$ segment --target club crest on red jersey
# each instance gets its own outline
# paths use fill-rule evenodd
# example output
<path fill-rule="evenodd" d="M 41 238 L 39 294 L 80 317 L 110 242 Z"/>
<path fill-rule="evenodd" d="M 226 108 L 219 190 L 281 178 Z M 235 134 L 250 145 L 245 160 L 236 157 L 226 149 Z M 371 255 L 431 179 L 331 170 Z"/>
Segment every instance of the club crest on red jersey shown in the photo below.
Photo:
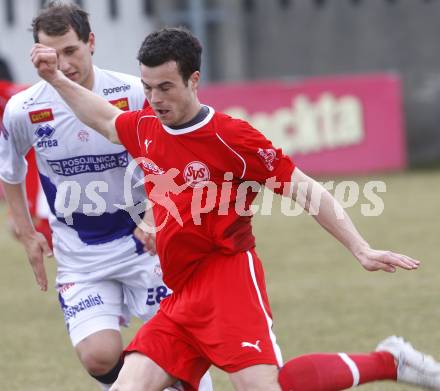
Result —
<path fill-rule="evenodd" d="M 262 160 L 268 171 L 272 171 L 275 169 L 274 168 L 273 164 L 276 159 L 277 161 L 276 152 L 274 149 L 265 149 L 259 148 L 257 153 L 258 155 Z"/>
<path fill-rule="evenodd" d="M 185 180 L 192 188 L 200 186 L 203 183 L 209 181 L 210 177 L 210 172 L 206 164 L 199 161 L 194 161 L 186 165 L 183 174 Z"/>

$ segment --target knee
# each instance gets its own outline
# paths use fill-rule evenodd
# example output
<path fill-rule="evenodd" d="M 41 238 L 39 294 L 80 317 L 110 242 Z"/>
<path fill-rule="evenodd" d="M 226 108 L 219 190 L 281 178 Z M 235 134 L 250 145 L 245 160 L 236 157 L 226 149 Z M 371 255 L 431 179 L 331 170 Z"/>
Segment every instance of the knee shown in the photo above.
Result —
<path fill-rule="evenodd" d="M 113 369 L 118 362 L 119 362 L 122 351 L 122 341 L 119 332 L 112 330 L 103 330 L 87 337 L 80 342 L 75 348 L 75 349 L 82 364 L 87 371 L 93 376 L 106 374 Z"/>
<path fill-rule="evenodd" d="M 234 388 L 239 391 L 246 391 L 250 390 L 255 391 L 282 391 L 277 381 L 278 369 L 273 365 L 256 365 L 241 370 L 230 375 Z"/>
<path fill-rule="evenodd" d="M 113 384 L 110 389 L 110 391 L 161 391 L 165 389 L 165 387 L 161 385 L 151 384 L 155 382 L 150 382 L 146 380 L 144 381 L 139 381 L 139 379 L 129 378 L 118 378 Z M 174 387 L 171 388 L 174 389 Z"/>
<path fill-rule="evenodd" d="M 119 361 L 120 357 L 120 352 L 116 352 L 110 355 L 109 352 L 90 351 L 80 353 L 80 360 L 82 364 L 89 374 L 93 376 L 97 376 L 101 375 L 106 374 L 110 371 L 116 366 Z"/>
<path fill-rule="evenodd" d="M 249 379 L 244 381 L 243 382 L 242 380 L 238 386 L 236 385 L 237 390 L 246 391 L 250 390 L 255 391 L 281 391 L 281 389 L 277 381 L 269 381 L 263 382 Z"/>

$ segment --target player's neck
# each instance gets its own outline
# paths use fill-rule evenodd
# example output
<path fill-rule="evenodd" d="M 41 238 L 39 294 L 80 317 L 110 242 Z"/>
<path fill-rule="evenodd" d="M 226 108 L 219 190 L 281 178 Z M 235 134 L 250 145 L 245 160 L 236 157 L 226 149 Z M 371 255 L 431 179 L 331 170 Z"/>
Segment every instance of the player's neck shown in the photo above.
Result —
<path fill-rule="evenodd" d="M 180 128 L 189 122 L 193 122 L 192 121 L 199 113 L 202 107 L 202 106 L 198 100 L 195 100 L 190 106 L 187 111 L 187 112 L 183 118 L 176 124 L 171 126 Z"/>
<path fill-rule="evenodd" d="M 87 78 L 85 80 L 81 85 L 91 91 L 93 90 L 95 77 L 94 76 L 94 68 L 92 67 Z"/>
<path fill-rule="evenodd" d="M 206 106 L 200 105 L 200 108 L 197 114 L 190 119 L 190 120 L 179 125 L 173 126 L 169 126 L 169 128 L 176 130 L 183 129 L 196 125 L 204 120 L 209 114 L 209 108 Z"/>

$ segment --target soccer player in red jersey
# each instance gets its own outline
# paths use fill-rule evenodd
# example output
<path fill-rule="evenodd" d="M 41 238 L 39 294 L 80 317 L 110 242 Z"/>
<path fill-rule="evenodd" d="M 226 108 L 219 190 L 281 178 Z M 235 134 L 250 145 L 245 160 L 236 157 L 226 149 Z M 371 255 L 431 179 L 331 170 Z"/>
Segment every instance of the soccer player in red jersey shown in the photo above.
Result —
<path fill-rule="evenodd" d="M 160 312 L 143 326 L 125 351 L 125 364 L 112 390 L 161 390 L 180 379 L 188 390 L 196 390 L 200 379 L 212 363 L 227 372 L 235 390 L 256 390 L 333 391 L 347 388 L 370 381 L 386 379 L 399 380 L 440 390 L 440 365 L 394 336 L 381 343 L 376 352 L 362 355 L 332 354 L 328 355 L 314 354 L 293 359 L 283 367 L 280 353 L 272 328 L 272 318 L 266 291 L 262 265 L 255 251 L 255 241 L 252 231 L 250 206 L 260 185 L 265 185 L 281 195 L 292 198 L 313 215 L 317 221 L 348 249 L 366 270 L 393 272 L 398 268 L 409 270 L 418 269 L 419 261 L 398 253 L 373 249 L 361 236 L 344 210 L 322 186 L 306 175 L 286 156 L 259 132 L 247 123 L 230 117 L 200 103 L 197 96 L 200 74 L 201 47 L 197 39 L 184 29 L 171 28 L 154 32 L 146 37 L 138 54 L 142 82 L 151 107 L 137 112 L 122 112 L 65 77 L 58 71 L 56 54 L 53 49 L 37 44 L 31 52 L 32 60 L 42 78 L 52 84 L 81 120 L 114 142 L 123 144 L 142 166 L 145 173 L 144 183 L 151 199 L 158 233 L 156 240 L 165 282 L 174 292 L 161 303 Z"/>

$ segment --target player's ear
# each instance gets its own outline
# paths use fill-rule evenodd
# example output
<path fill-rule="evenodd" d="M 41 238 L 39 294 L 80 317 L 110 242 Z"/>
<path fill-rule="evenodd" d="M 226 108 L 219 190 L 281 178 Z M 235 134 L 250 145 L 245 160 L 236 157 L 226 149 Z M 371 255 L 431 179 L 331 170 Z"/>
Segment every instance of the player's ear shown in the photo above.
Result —
<path fill-rule="evenodd" d="M 94 54 L 95 48 L 95 36 L 93 32 L 90 32 L 89 35 L 88 43 L 89 49 L 92 55 Z"/>
<path fill-rule="evenodd" d="M 196 88 L 197 90 L 200 80 L 200 71 L 196 71 L 192 73 L 189 79 L 189 83 L 191 88 L 195 90 Z"/>

